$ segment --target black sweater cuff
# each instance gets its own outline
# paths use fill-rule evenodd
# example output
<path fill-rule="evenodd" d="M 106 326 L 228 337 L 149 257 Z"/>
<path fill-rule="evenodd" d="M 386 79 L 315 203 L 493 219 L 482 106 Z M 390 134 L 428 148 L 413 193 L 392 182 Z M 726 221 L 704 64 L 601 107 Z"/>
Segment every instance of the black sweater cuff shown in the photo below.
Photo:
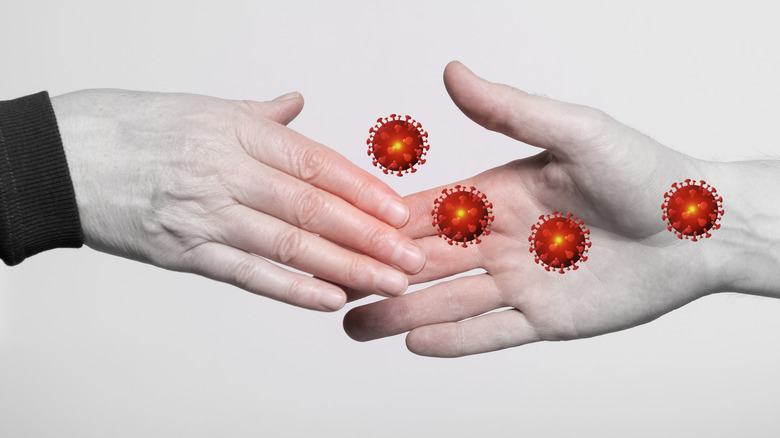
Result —
<path fill-rule="evenodd" d="M 84 243 L 75 195 L 53 108 L 46 91 L 33 95 L 9 101 L 0 101 L 0 257 L 8 265 L 16 265 L 28 257 L 49 249 L 64 247 L 78 248 Z"/>

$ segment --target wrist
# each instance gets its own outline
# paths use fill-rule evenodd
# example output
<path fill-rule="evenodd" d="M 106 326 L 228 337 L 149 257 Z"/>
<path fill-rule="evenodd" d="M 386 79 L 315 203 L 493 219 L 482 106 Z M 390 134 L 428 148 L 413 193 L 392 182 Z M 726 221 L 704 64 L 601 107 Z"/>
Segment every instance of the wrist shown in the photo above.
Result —
<path fill-rule="evenodd" d="M 780 183 L 780 161 L 743 161 L 722 163 L 702 162 L 706 182 L 715 188 L 723 199 L 722 206 L 724 213 L 720 220 L 721 228 L 712 232 L 712 237 L 708 239 L 710 248 L 703 252 L 709 273 L 715 280 L 711 292 L 738 292 L 757 295 L 780 297 L 780 225 L 780 195 L 775 189 Z"/>

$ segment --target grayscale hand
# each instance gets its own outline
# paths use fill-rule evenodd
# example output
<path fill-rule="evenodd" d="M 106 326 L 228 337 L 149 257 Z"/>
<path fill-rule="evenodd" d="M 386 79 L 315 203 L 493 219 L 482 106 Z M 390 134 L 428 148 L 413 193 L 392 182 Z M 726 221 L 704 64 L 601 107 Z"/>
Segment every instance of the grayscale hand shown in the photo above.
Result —
<path fill-rule="evenodd" d="M 451 185 L 475 186 L 494 204 L 492 232 L 482 243 L 465 248 L 447 245 L 431 224 L 432 205 L 443 186 L 406 197 L 413 219 L 401 230 L 415 239 L 427 252 L 427 264 L 419 274 L 411 276 L 411 283 L 424 283 L 479 269 L 485 272 L 443 281 L 413 293 L 354 308 L 345 316 L 344 329 L 354 339 L 364 341 L 408 332 L 407 347 L 420 355 L 452 357 L 484 352 L 545 340 L 552 341 L 589 337 L 632 327 L 652 320 L 706 294 L 723 291 L 738 291 L 762 294 L 777 293 L 778 249 L 762 252 L 772 242 L 780 240 L 771 223 L 780 217 L 778 195 L 762 193 L 760 197 L 742 196 L 754 180 L 778 182 L 778 168 L 761 163 L 721 164 L 697 160 L 672 150 L 594 109 L 532 95 L 508 86 L 485 81 L 455 61 L 445 68 L 444 83 L 455 104 L 477 124 L 545 150 L 536 156 L 515 161 Z M 712 237 L 695 242 L 680 239 L 666 228 L 661 211 L 664 193 L 684 178 L 703 179 L 715 187 L 724 199 L 723 226 Z M 588 261 L 579 263 L 579 269 L 562 274 L 547 271 L 533 260 L 528 241 L 532 225 L 543 215 L 556 211 L 574 213 L 592 231 Z M 767 213 L 766 219 L 743 213 L 759 209 Z M 774 200 L 774 211 L 762 202 L 768 197 Z"/>
<path fill-rule="evenodd" d="M 417 273 L 425 263 L 421 249 L 396 228 L 405 224 L 410 214 L 402 199 L 387 186 L 330 149 L 286 127 L 303 109 L 303 99 L 297 92 L 269 102 L 231 101 L 197 95 L 150 93 L 115 90 L 89 90 L 52 98 L 71 172 L 86 243 L 96 249 L 175 270 L 192 272 L 294 305 L 319 310 L 338 310 L 346 301 L 346 294 L 335 283 L 388 296 L 401 294 L 408 285 L 405 273 Z M 286 270 L 269 260 L 304 271 L 319 278 Z"/>

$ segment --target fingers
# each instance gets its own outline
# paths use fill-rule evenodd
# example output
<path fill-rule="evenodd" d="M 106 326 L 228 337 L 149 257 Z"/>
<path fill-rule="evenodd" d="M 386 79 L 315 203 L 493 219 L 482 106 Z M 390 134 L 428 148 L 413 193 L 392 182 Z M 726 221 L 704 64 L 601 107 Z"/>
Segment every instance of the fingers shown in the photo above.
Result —
<path fill-rule="evenodd" d="M 280 219 L 296 227 L 316 233 L 332 241 L 366 254 L 378 260 L 394 266 L 409 273 L 417 273 L 422 269 L 425 259 L 423 251 L 409 238 L 396 229 L 357 209 L 342 199 L 253 160 L 247 160 L 246 167 L 235 173 L 242 175 L 231 181 L 231 189 L 239 202 L 247 206 Z"/>
<path fill-rule="evenodd" d="M 392 299 L 385 300 L 352 309 L 344 318 L 344 328 L 348 335 L 357 341 L 365 341 L 399 334 L 423 326 L 458 321 L 488 312 L 502 306 L 501 297 L 491 277 L 485 274 L 465 277 L 437 284 L 427 289 Z"/>
<path fill-rule="evenodd" d="M 521 312 L 516 309 L 510 309 L 504 311 L 486 314 L 475 318 L 460 322 L 438 324 L 419 327 L 410 332 L 406 339 L 407 349 L 419 355 L 439 357 L 456 357 L 493 351 L 523 345 L 541 340 L 533 327 Z"/>
<path fill-rule="evenodd" d="M 515 309 L 492 313 L 485 313 L 504 306 L 499 293 L 490 275 L 469 276 L 433 286 L 425 290 L 355 308 L 346 314 L 344 320 L 344 329 L 351 338 L 361 342 L 399 334 L 408 331 L 407 346 L 414 353 L 427 356 L 446 357 L 455 357 L 492 351 L 539 341 L 539 335 L 523 314 Z"/>
<path fill-rule="evenodd" d="M 496 131 L 528 144 L 547 149 L 557 155 L 568 156 L 575 148 L 597 143 L 613 120 L 600 111 L 592 108 L 558 101 L 544 97 L 532 95 L 507 85 L 489 82 L 477 76 L 461 63 L 454 60 L 448 64 L 444 72 L 444 80 L 445 86 L 453 101 L 469 118 L 488 129 Z"/>
<path fill-rule="evenodd" d="M 444 187 L 440 187 L 412 194 L 404 197 L 404 201 L 408 205 L 411 215 L 409 220 L 402 230 L 406 235 L 415 239 L 428 236 L 437 236 L 437 231 L 433 223 L 433 217 L 431 213 L 434 208 L 434 202 L 442 193 Z M 459 184 L 466 186 L 465 182 Z"/>
<path fill-rule="evenodd" d="M 442 194 L 442 190 L 456 184 L 449 185 L 413 194 L 404 198 L 412 213 L 410 220 L 401 230 L 404 234 L 417 240 L 414 241 L 424 250 L 426 262 L 423 270 L 410 277 L 410 285 L 439 279 L 478 268 L 482 265 L 482 247 L 473 244 L 466 248 L 456 247 L 437 235 L 438 228 L 433 225 L 433 217 L 434 201 Z M 481 174 L 474 178 L 456 183 L 465 187 L 480 186 Z M 484 241 L 481 245 L 485 245 Z"/>
<path fill-rule="evenodd" d="M 188 253 L 194 272 L 212 279 L 228 283 L 248 291 L 303 308 L 322 311 L 336 311 L 343 307 L 346 301 L 346 294 L 339 288 L 329 283 L 289 271 L 261 258 L 231 247 L 212 242 L 196 247 Z"/>
<path fill-rule="evenodd" d="M 361 210 L 395 227 L 402 227 L 409 220 L 409 211 L 402 199 L 393 190 L 376 178 L 354 165 L 348 160 L 334 151 L 286 127 L 271 123 L 255 124 L 242 127 L 239 133 L 239 139 L 247 152 L 257 160 L 285 173 L 339 197 Z"/>
<path fill-rule="evenodd" d="M 217 221 L 224 225 L 213 227 L 216 240 L 247 252 L 260 255 L 283 264 L 317 276 L 323 279 L 357 289 L 387 296 L 399 295 L 404 292 L 408 284 L 406 275 L 367 256 L 349 250 L 332 243 L 327 240 L 267 215 L 241 205 L 236 205 L 221 213 Z"/>
<path fill-rule="evenodd" d="M 417 273 L 409 276 L 409 284 L 417 284 L 449 277 L 482 267 L 483 263 L 482 256 L 484 247 L 474 245 L 464 248 L 457 245 L 450 245 L 445 239 L 436 236 L 416 240 L 417 244 L 424 250 L 426 262 L 424 269 Z"/>

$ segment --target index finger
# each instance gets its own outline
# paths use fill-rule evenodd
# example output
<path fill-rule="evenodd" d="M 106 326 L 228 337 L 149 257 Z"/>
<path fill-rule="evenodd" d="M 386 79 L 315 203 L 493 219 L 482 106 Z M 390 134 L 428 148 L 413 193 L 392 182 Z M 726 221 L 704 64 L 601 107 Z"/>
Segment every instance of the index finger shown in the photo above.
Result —
<path fill-rule="evenodd" d="M 300 134 L 285 126 L 269 121 L 262 121 L 241 132 L 239 140 L 247 152 L 257 160 L 321 189 L 340 197 L 359 209 L 397 228 L 401 227 L 409 221 L 410 214 L 409 209 L 401 197 L 385 184 L 333 150 Z"/>

